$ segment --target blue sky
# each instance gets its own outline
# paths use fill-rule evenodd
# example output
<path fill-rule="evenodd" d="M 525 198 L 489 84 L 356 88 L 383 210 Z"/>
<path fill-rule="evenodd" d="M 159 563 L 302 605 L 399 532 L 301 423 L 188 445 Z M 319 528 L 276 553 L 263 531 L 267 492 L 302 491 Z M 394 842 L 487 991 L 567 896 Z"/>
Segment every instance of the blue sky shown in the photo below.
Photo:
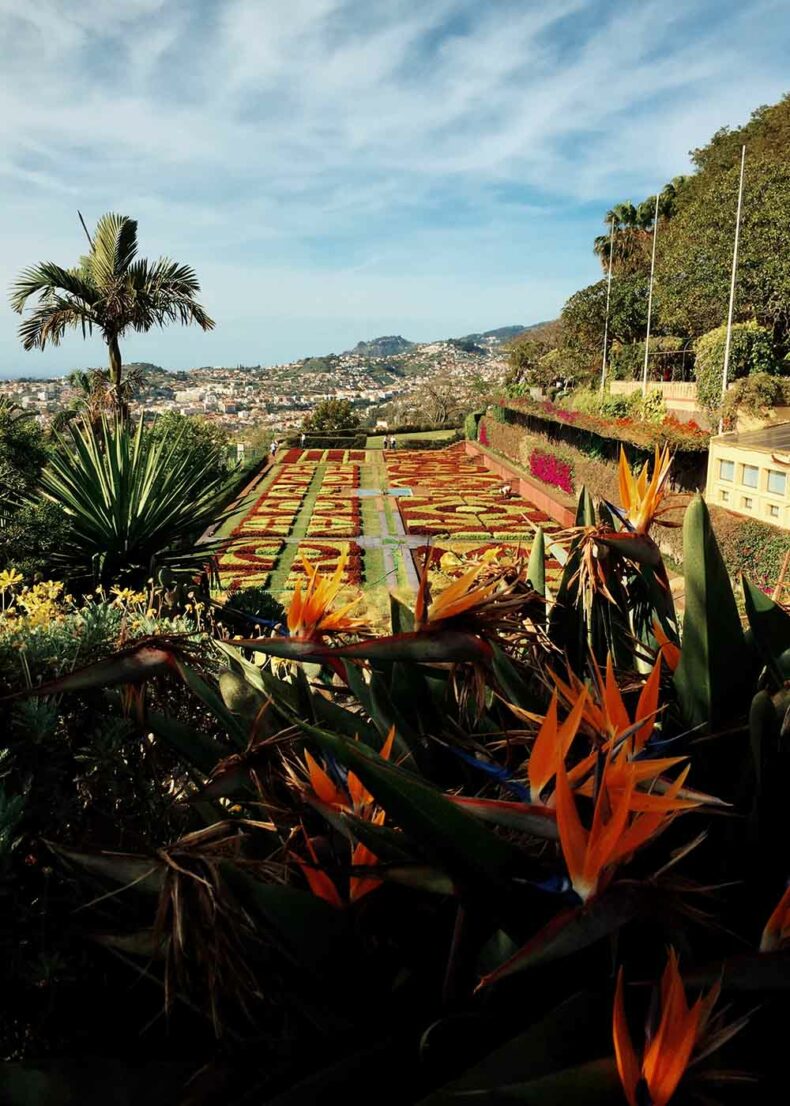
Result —
<path fill-rule="evenodd" d="M 360 339 L 390 332 L 421 340 L 553 317 L 571 292 L 598 277 L 590 245 L 607 207 L 621 199 L 639 200 L 688 166 L 688 152 L 723 124 L 738 125 L 758 104 L 776 101 L 789 88 L 790 8 L 781 0 L 255 0 L 0 0 L 0 283 L 6 290 L 20 267 L 43 258 L 70 264 L 84 248 L 76 208 L 91 222 L 106 209 L 136 216 L 144 255 L 166 254 L 193 264 L 203 284 L 202 300 L 218 324 L 212 335 L 181 327 L 128 339 L 124 358 L 154 361 L 174 369 L 206 364 L 269 363 L 348 347 Z M 25 354 L 16 340 L 17 316 L 0 303 L 0 375 L 47 374 L 104 362 L 104 347 L 73 334 L 57 349 Z"/>

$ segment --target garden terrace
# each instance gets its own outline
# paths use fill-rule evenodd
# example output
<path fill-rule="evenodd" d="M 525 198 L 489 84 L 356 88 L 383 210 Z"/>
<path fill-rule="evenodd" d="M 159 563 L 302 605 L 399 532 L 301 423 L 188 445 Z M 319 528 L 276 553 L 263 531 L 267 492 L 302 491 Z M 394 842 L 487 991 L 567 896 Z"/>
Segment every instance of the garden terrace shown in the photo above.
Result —
<path fill-rule="evenodd" d="M 621 447 L 625 448 L 630 460 L 640 464 L 651 457 L 656 446 L 668 445 L 673 452 L 673 479 L 679 488 L 686 491 L 697 491 L 704 487 L 709 436 L 706 432 L 668 416 L 658 424 L 627 418 L 608 419 L 565 409 L 551 403 L 518 398 L 500 401 L 489 410 L 484 426 L 490 427 L 493 421 L 503 423 L 540 435 L 550 443 L 570 446 L 589 456 L 617 462 Z"/>

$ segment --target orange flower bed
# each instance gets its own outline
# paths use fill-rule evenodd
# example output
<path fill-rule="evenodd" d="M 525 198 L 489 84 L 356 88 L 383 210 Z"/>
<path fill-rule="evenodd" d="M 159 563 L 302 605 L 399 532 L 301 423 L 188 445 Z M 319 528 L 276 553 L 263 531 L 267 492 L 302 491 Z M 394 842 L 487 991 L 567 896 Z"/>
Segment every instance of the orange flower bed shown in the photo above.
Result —
<path fill-rule="evenodd" d="M 253 586 L 265 586 L 284 548 L 284 542 L 277 540 L 253 539 L 231 541 L 219 555 L 217 565 L 222 590 L 231 591 Z"/>
<path fill-rule="evenodd" d="M 362 548 L 354 541 L 307 541 L 299 542 L 295 558 L 288 578 L 285 584 L 285 590 L 294 590 L 297 580 L 305 581 L 307 576 L 303 561 L 303 557 L 323 575 L 331 575 L 337 568 L 340 560 L 347 551 L 349 556 L 343 576 L 343 583 L 350 586 L 354 585 L 358 586 L 362 583 L 363 575 Z"/>

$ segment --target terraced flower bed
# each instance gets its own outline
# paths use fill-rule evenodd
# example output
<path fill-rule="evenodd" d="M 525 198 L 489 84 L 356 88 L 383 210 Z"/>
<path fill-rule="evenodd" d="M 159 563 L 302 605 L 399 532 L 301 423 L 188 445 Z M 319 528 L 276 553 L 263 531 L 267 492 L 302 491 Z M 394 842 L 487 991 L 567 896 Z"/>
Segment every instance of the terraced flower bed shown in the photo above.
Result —
<path fill-rule="evenodd" d="M 229 591 L 255 586 L 265 587 L 284 547 L 284 542 L 263 538 L 231 542 L 218 558 L 218 571 L 223 589 Z"/>
<path fill-rule="evenodd" d="M 307 573 L 303 562 L 305 558 L 321 575 L 330 575 L 335 572 L 342 557 L 348 554 L 348 559 L 342 579 L 343 584 L 350 586 L 354 585 L 359 586 L 363 580 L 363 550 L 356 541 L 302 541 L 298 543 L 295 557 L 288 577 L 285 583 L 285 591 L 291 591 L 295 589 L 297 581 L 306 582 Z"/>
<path fill-rule="evenodd" d="M 501 566 L 524 558 L 529 550 L 530 542 L 505 542 L 493 541 L 483 542 L 468 540 L 449 539 L 432 546 L 424 545 L 414 550 L 415 561 L 421 565 L 427 553 L 431 555 L 431 573 L 437 577 L 456 578 L 468 570 L 472 562 L 480 560 L 493 552 L 495 563 Z M 546 582 L 551 587 L 556 587 L 562 573 L 562 566 L 552 557 L 546 556 L 545 561 Z M 441 588 L 441 580 L 432 580 L 432 586 L 438 583 Z"/>
<path fill-rule="evenodd" d="M 488 472 L 480 462 L 456 450 L 447 451 L 438 457 L 435 453 L 387 454 L 388 477 L 392 482 L 411 487 L 415 494 L 398 500 L 398 506 L 406 531 L 411 534 L 451 535 L 456 538 L 521 538 L 532 541 L 535 525 L 540 524 L 548 531 L 557 529 L 557 525 L 544 513 L 520 497 L 503 499 L 501 493 L 501 478 Z"/>
<path fill-rule="evenodd" d="M 282 463 L 289 465 L 305 461 L 314 464 L 324 462 L 364 462 L 366 458 L 366 451 L 358 449 L 311 449 L 305 450 L 298 448 L 291 448 L 283 455 Z"/>
<path fill-rule="evenodd" d="M 502 499 L 500 477 L 488 471 L 477 458 L 468 457 L 462 449 L 452 448 L 440 451 L 377 451 L 373 462 L 363 450 L 290 450 L 279 456 L 268 484 L 229 536 L 218 562 L 222 591 L 254 585 L 268 587 L 280 598 L 293 591 L 298 580 L 305 580 L 304 556 L 323 574 L 333 573 L 345 551 L 350 553 L 343 580 L 344 586 L 359 586 L 366 578 L 377 598 L 367 600 L 387 606 L 377 590 L 377 582 L 386 581 L 383 587 L 414 585 L 412 562 L 418 567 L 421 560 L 402 538 L 402 533 L 436 538 L 446 556 L 443 570 L 455 560 L 459 567 L 465 557 L 477 558 L 494 547 L 502 558 L 526 553 L 534 537 L 534 525 L 541 524 L 548 533 L 558 528 L 554 522 L 521 497 Z M 388 497 L 385 503 L 360 498 L 361 483 L 377 497 L 381 488 L 403 488 L 412 494 Z M 355 540 L 365 535 L 368 540 L 367 552 Z M 389 534 L 389 541 L 379 546 L 378 539 Z"/>

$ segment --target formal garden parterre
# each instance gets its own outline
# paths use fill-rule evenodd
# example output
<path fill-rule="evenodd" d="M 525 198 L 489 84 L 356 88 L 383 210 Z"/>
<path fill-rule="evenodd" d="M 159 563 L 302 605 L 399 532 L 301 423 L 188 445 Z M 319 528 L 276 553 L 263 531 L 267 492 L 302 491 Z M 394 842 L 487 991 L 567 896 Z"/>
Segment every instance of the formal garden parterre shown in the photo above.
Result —
<path fill-rule="evenodd" d="M 487 471 L 480 460 L 467 457 L 462 447 L 455 445 L 443 450 L 378 451 L 292 448 L 279 454 L 252 502 L 246 504 L 226 533 L 218 558 L 219 594 L 227 596 L 247 587 L 269 588 L 275 596 L 286 600 L 307 576 L 306 561 L 322 575 L 331 575 L 344 557 L 343 586 L 376 588 L 383 582 L 388 588 L 412 585 L 423 559 L 414 539 L 423 536 L 445 554 L 444 560 L 434 559 L 435 585 L 439 589 L 453 576 L 453 559 L 469 556 L 476 560 L 493 547 L 503 556 L 527 556 L 538 525 L 549 535 L 558 529 L 557 523 L 520 496 L 502 497 L 502 479 Z"/>

